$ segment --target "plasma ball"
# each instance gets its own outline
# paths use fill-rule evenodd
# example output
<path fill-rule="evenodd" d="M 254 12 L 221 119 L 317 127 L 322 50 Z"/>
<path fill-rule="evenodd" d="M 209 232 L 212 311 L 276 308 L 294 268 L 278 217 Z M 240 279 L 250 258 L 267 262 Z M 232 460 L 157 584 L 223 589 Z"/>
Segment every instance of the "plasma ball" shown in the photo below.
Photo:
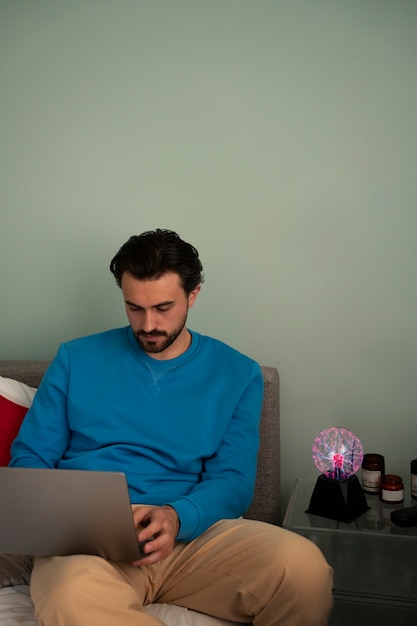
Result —
<path fill-rule="evenodd" d="M 362 464 L 363 454 L 363 448 L 361 443 L 357 436 L 351 431 L 345 428 L 333 427 L 321 432 L 315 439 L 312 448 L 312 455 L 314 463 L 318 470 L 328 478 L 335 480 L 344 480 L 356 473 Z"/>

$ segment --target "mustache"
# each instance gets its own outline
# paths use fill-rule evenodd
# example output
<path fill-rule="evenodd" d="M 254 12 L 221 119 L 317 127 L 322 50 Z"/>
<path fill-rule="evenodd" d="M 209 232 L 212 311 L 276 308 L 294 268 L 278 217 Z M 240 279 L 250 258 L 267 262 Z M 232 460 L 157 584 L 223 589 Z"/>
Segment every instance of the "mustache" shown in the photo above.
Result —
<path fill-rule="evenodd" d="M 134 334 L 138 337 L 147 337 L 151 336 L 152 337 L 163 336 L 167 336 L 167 333 L 163 331 L 155 331 L 157 330 L 149 332 L 142 331 L 138 331 Z"/>

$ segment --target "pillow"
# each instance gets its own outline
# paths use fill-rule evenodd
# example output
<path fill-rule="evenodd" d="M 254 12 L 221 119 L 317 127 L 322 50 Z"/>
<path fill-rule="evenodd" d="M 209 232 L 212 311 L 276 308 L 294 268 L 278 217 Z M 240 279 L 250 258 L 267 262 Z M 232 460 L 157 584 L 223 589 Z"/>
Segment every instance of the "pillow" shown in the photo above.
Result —
<path fill-rule="evenodd" d="M 0 554 L 0 588 L 11 587 L 18 585 L 28 585 L 30 580 L 33 562 L 32 556 L 28 555 Z"/>
<path fill-rule="evenodd" d="M 23 419 L 32 403 L 36 389 L 29 386 L 16 380 L 0 376 L 0 466 L 7 466 L 10 460 L 10 448 L 13 441 L 17 435 Z"/>

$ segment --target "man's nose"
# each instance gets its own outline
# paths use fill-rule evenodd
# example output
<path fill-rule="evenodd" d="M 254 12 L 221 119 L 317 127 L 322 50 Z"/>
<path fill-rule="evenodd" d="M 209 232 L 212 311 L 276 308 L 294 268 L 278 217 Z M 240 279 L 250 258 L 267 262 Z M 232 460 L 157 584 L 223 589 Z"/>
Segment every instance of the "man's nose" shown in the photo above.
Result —
<path fill-rule="evenodd" d="M 144 316 L 143 327 L 144 332 L 148 333 L 155 329 L 155 319 L 153 311 L 146 311 Z"/>

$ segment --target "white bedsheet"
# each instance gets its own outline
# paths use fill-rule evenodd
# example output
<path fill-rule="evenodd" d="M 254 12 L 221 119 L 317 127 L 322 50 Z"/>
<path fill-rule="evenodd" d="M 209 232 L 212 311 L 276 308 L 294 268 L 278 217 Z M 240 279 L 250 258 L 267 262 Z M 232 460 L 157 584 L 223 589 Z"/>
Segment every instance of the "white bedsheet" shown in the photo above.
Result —
<path fill-rule="evenodd" d="M 35 619 L 33 605 L 31 600 L 28 586 L 14 586 L 0 589 L 0 626 L 38 626 L 37 621 Z M 235 623 L 223 620 L 216 619 L 184 608 L 171 605 L 157 604 L 146 606 L 146 611 L 168 626 L 240 626 Z"/>

